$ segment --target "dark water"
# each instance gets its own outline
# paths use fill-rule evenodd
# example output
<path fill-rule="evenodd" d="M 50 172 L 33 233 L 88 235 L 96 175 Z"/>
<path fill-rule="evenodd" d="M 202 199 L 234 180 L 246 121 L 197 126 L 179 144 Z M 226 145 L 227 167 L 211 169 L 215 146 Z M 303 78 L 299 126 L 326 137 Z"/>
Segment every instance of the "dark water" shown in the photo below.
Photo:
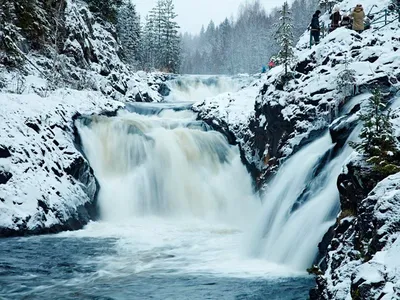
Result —
<path fill-rule="evenodd" d="M 149 272 L 141 272 L 134 274 L 113 274 L 102 271 L 99 263 L 102 257 L 116 255 L 115 248 L 116 239 L 94 238 L 75 238 L 67 237 L 48 236 L 42 237 L 0 239 L 0 299 L 151 299 L 260 299 L 281 300 L 308 299 L 308 291 L 313 285 L 313 278 L 307 277 L 274 279 L 256 278 L 252 279 L 234 278 L 229 278 L 201 275 L 185 275 L 167 274 L 159 275 Z"/>

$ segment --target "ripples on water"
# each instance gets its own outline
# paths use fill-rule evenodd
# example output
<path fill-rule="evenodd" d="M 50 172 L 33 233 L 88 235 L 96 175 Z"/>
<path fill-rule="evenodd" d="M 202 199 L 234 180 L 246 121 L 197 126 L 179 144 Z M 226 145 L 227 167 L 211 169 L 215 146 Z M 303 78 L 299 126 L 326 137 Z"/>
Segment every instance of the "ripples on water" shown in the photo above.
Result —
<path fill-rule="evenodd" d="M 158 274 L 151 270 L 139 272 L 127 272 L 113 273 L 102 266 L 103 257 L 117 256 L 116 245 L 119 240 L 110 238 L 82 238 L 51 236 L 39 237 L 4 239 L 0 240 L 0 299 L 154 299 L 277 299 L 281 300 L 290 299 L 307 299 L 309 289 L 313 284 L 313 279 L 307 276 L 291 278 L 240 278 L 202 274 L 180 274 L 175 272 Z M 173 257 L 159 256 L 158 260 L 167 260 Z M 129 259 L 125 264 L 129 265 Z"/>

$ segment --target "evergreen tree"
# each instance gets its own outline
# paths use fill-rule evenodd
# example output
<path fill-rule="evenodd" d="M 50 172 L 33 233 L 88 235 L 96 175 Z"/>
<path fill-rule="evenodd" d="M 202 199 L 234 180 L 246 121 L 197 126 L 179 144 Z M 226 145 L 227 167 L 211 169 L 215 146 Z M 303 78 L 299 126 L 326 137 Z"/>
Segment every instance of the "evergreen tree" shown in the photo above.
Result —
<path fill-rule="evenodd" d="M 373 164 L 376 170 L 385 175 L 389 175 L 394 173 L 400 171 L 399 164 L 400 155 L 397 147 L 392 124 L 390 121 L 391 115 L 391 110 L 386 110 L 386 104 L 383 102 L 381 93 L 379 89 L 374 89 L 372 97 L 369 100 L 365 112 L 360 115 L 360 119 L 363 123 L 363 127 L 359 136 L 361 141 L 357 143 L 351 143 L 350 145 L 354 148 L 359 151 L 367 157 L 367 161 Z"/>
<path fill-rule="evenodd" d="M 147 18 L 143 38 L 144 48 L 149 51 L 147 59 L 147 65 L 151 68 L 155 68 L 159 70 L 163 70 L 169 72 L 177 72 L 179 68 L 181 51 L 180 44 L 180 37 L 178 33 L 179 26 L 175 20 L 177 16 L 174 7 L 173 0 L 158 0 L 156 6 L 151 11 Z"/>
<path fill-rule="evenodd" d="M 98 14 L 101 18 L 114 24 L 116 24 L 117 20 L 118 12 L 119 7 L 123 4 L 123 0 L 86 0 L 89 6 L 89 8 L 93 13 Z"/>
<path fill-rule="evenodd" d="M 161 38 L 162 44 L 162 56 L 161 54 L 162 59 L 161 63 L 163 68 L 166 68 L 168 72 L 177 72 L 180 64 L 180 38 L 178 32 L 179 27 L 175 19 L 178 16 L 176 15 L 174 5 L 172 0 L 164 0 L 163 7 L 163 29 Z"/>
<path fill-rule="evenodd" d="M 279 52 L 280 46 L 275 37 L 276 28 L 272 25 L 278 23 L 281 16 L 277 8 L 268 13 L 263 8 L 262 1 L 258 0 L 253 0 L 245 3 L 240 9 L 236 19 L 225 19 L 221 24 L 212 26 L 203 27 L 198 35 L 188 37 L 184 35 L 182 43 L 183 52 L 181 73 L 206 73 L 233 74 L 241 72 L 250 73 L 260 72 L 262 66 L 268 63 L 270 57 Z M 310 21 L 310 17 L 315 10 L 319 0 L 293 0 L 291 9 L 293 20 L 293 39 L 294 43 L 303 35 Z"/>
<path fill-rule="evenodd" d="M 126 62 L 132 65 L 136 66 L 139 58 L 140 37 L 141 33 L 140 18 L 136 11 L 136 7 L 130 1 L 126 1 L 120 8 L 118 12 L 117 27 L 118 36 L 122 45 L 125 59 Z"/>
<path fill-rule="evenodd" d="M 146 18 L 145 23 L 142 29 L 141 41 L 140 46 L 140 56 L 139 61 L 140 59 L 141 68 L 147 71 L 153 70 L 155 67 L 156 46 L 156 38 L 155 34 L 153 21 L 147 15 Z"/>
<path fill-rule="evenodd" d="M 356 83 L 356 81 L 355 74 L 356 74 L 355 70 L 351 69 L 350 68 L 350 61 L 347 56 L 348 55 L 345 55 L 344 62 L 344 70 L 339 73 L 337 79 L 337 90 L 345 97 L 351 96 L 354 92 L 354 87 Z"/>
<path fill-rule="evenodd" d="M 286 1 L 281 8 L 280 12 L 280 16 L 277 30 L 275 36 L 280 46 L 280 49 L 277 55 L 277 62 L 283 65 L 285 71 L 284 75 L 286 79 L 289 72 L 290 65 L 294 59 L 293 44 L 293 28 L 291 14 L 288 3 Z"/>

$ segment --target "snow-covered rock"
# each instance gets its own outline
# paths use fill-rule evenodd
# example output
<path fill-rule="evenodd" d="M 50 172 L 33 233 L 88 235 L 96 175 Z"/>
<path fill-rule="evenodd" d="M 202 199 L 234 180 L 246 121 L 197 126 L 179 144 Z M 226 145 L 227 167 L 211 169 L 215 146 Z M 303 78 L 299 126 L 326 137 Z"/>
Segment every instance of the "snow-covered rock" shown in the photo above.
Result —
<path fill-rule="evenodd" d="M 358 121 L 357 111 L 362 110 L 365 102 L 371 95 L 372 88 L 377 87 L 381 90 L 386 101 L 397 103 L 400 84 L 400 24 L 396 13 L 387 17 L 392 23 L 381 29 L 382 23 L 372 24 L 372 28 L 360 34 L 344 28 L 337 29 L 322 39 L 320 44 L 309 49 L 310 33 L 306 31 L 296 46 L 297 61 L 292 66 L 293 78 L 285 84 L 281 83 L 282 68 L 278 66 L 261 77 L 257 83 L 237 93 L 210 99 L 196 105 L 201 117 L 221 124 L 233 132 L 244 153 L 243 158 L 252 166 L 251 170 L 262 186 L 269 174 L 279 166 L 280 162 L 328 128 L 337 147 L 341 147 Z M 320 266 L 323 275 L 317 276 L 317 288 L 311 292 L 311 299 L 400 299 L 399 256 L 400 213 L 399 190 L 400 174 L 395 174 L 386 179 L 364 164 L 360 156 L 354 154 L 338 179 L 342 211 L 334 227 L 330 229 L 320 245 L 321 255 L 325 257 Z M 344 97 L 339 93 L 337 83 L 339 74 L 345 69 L 346 60 L 350 69 L 355 71 L 355 97 Z M 390 1 L 378 1 L 367 0 L 362 2 L 365 10 L 379 17 L 379 12 L 387 8 Z M 346 0 L 338 3 L 342 11 L 349 11 L 360 1 Z M 398 103 L 395 104 L 395 136 L 400 136 Z M 327 12 L 320 18 L 325 24 L 329 24 L 329 16 Z M 344 116 L 336 120 L 339 113 Z"/>
<path fill-rule="evenodd" d="M 68 90 L 58 90 L 45 99 L 33 93 L 24 95 L 8 94 L 0 94 L 0 236 L 43 233 L 63 230 L 80 228 L 92 218 L 95 218 L 96 210 L 95 196 L 97 191 L 97 185 L 91 169 L 87 161 L 79 151 L 75 142 L 73 118 L 75 114 L 84 114 L 99 113 L 103 111 L 113 111 L 124 105 L 119 102 L 108 99 L 98 92 L 92 92 Z"/>
<path fill-rule="evenodd" d="M 398 20 L 379 30 L 374 27 L 359 34 L 351 30 L 340 28 L 332 32 L 322 39 L 320 44 L 309 49 L 309 32 L 305 32 L 296 47 L 296 61 L 292 67 L 294 77 L 285 84 L 281 82 L 283 68 L 279 66 L 271 70 L 253 86 L 249 86 L 245 96 L 243 92 L 213 99 L 208 99 L 197 106 L 201 111 L 202 118 L 223 120 L 229 128 L 242 128 L 238 140 L 245 151 L 247 160 L 254 168 L 256 177 L 268 176 L 279 165 L 281 160 L 292 154 L 305 144 L 312 140 L 332 122 L 350 99 L 340 95 L 337 85 L 338 74 L 345 69 L 345 60 L 349 61 L 349 68 L 355 71 L 356 93 L 366 99 L 372 87 L 378 85 L 383 92 L 386 100 L 391 100 L 400 86 L 400 29 Z M 367 0 L 363 5 L 367 12 L 373 7 L 372 13 L 386 8 L 388 1 L 377 3 Z M 227 117 L 227 113 L 215 103 L 221 103 L 224 108 L 229 101 L 229 110 L 233 111 L 237 107 L 239 117 Z M 338 4 L 343 11 L 348 11 L 358 3 L 350 0 Z M 329 23 L 329 14 L 324 14 L 321 19 L 327 24 Z M 248 105 L 243 109 L 244 102 Z M 258 95 L 253 98 L 258 89 Z M 255 107 L 251 107 L 255 100 Z"/>
<path fill-rule="evenodd" d="M 163 97 L 158 93 L 168 76 L 160 73 L 154 73 L 150 74 L 143 72 L 136 73 L 132 68 L 121 60 L 121 47 L 117 38 L 116 30 L 114 25 L 98 18 L 91 13 L 86 2 L 78 0 L 63 0 L 59 2 L 52 0 L 44 6 L 33 5 L 37 11 L 33 12 L 40 16 L 41 23 L 35 27 L 36 34 L 42 34 L 40 42 L 36 48 L 32 46 L 30 30 L 16 29 L 19 23 L 14 19 L 6 21 L 4 36 L 0 41 L 0 64 L 4 64 L 5 68 L 1 68 L 0 77 L 0 91 L 21 94 L 35 92 L 41 95 L 46 94 L 57 88 L 66 87 L 81 90 L 95 90 L 120 101 L 161 101 Z M 61 6 L 59 19 L 53 24 L 57 17 L 50 3 Z M 30 77 L 41 78 L 42 83 L 31 82 Z M 15 19 L 24 18 L 23 14 L 15 16 Z M 15 60 L 19 62 L 17 66 L 10 62 Z M 57 45 L 53 42 L 56 38 Z"/>
<path fill-rule="evenodd" d="M 317 280 L 318 286 L 311 294 L 311 299 L 397 299 L 400 295 L 399 283 L 400 277 L 399 259 L 400 255 L 399 241 L 400 233 L 400 173 L 391 176 L 378 183 L 365 199 L 363 194 L 380 179 L 376 175 L 354 163 L 348 166 L 351 172 L 339 179 L 342 191 L 348 191 L 341 194 L 342 212 L 334 230 L 335 234 L 330 244 L 324 264 L 326 269 L 323 275 L 318 276 Z"/>

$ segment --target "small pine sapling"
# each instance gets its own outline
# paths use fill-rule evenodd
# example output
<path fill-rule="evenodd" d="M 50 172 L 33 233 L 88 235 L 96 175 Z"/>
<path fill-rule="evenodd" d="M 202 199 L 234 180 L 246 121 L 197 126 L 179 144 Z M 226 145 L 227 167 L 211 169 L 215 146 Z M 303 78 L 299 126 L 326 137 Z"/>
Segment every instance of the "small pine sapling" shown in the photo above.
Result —
<path fill-rule="evenodd" d="M 280 46 L 280 49 L 276 57 L 277 63 L 284 66 L 284 83 L 288 79 L 290 71 L 290 66 L 294 59 L 293 42 L 293 27 L 291 13 L 289 9 L 289 6 L 287 2 L 285 2 L 282 7 L 280 11 L 280 15 L 279 22 L 277 25 L 277 30 L 275 34 L 275 38 L 277 39 Z"/>
<path fill-rule="evenodd" d="M 354 95 L 354 88 L 356 85 L 356 76 L 355 78 L 356 73 L 355 70 L 351 69 L 350 66 L 350 61 L 347 56 L 345 56 L 344 61 L 344 69 L 338 74 L 337 79 L 337 89 L 340 94 L 341 98 L 341 99 L 345 99 L 350 96 Z"/>
<path fill-rule="evenodd" d="M 368 105 L 365 111 L 360 115 L 360 119 L 363 123 L 363 127 L 359 136 L 361 140 L 360 142 L 353 142 L 349 144 L 361 153 L 366 156 L 367 162 L 371 163 L 378 172 L 386 176 L 393 174 L 400 171 L 399 162 L 400 164 L 400 153 L 397 146 L 392 124 L 390 121 L 392 113 L 390 109 L 386 109 L 387 105 L 383 101 L 381 93 L 379 89 L 374 89 L 372 97 L 368 101 Z"/>

